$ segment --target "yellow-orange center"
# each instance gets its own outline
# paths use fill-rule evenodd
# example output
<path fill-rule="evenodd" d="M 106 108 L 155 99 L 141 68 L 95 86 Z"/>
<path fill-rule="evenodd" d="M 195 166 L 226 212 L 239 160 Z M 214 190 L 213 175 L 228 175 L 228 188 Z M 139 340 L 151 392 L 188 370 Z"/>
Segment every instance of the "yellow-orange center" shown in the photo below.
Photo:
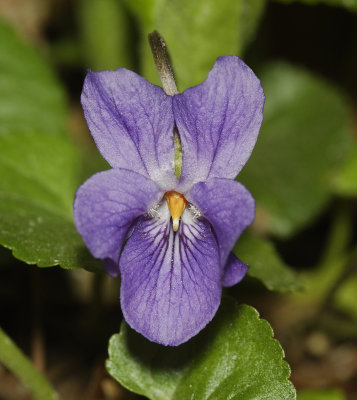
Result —
<path fill-rule="evenodd" d="M 165 194 L 166 199 L 168 204 L 168 206 L 172 219 L 173 225 L 173 229 L 176 233 L 177 229 L 178 231 L 180 218 L 186 206 L 187 202 L 187 201 L 183 195 L 179 193 L 174 191 L 170 191 Z"/>

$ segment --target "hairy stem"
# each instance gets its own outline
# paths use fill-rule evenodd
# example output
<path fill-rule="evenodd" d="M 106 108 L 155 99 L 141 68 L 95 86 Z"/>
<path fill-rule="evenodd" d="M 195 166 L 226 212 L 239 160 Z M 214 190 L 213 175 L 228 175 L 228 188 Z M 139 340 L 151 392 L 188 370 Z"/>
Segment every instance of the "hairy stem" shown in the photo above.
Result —
<path fill-rule="evenodd" d="M 170 62 L 166 44 L 163 38 L 157 31 L 154 31 L 148 35 L 149 41 L 154 60 L 163 86 L 164 91 L 169 95 L 172 96 L 178 93 L 177 87 L 175 81 L 172 68 Z"/>
<path fill-rule="evenodd" d="M 17 376 L 28 388 L 32 394 L 35 400 L 58 400 L 58 396 L 50 384 L 45 378 L 34 366 L 29 360 L 10 338 L 6 334 L 0 327 L 0 362 Z"/>
<path fill-rule="evenodd" d="M 156 30 L 148 35 L 148 37 L 152 52 L 156 67 L 158 71 L 162 84 L 164 90 L 167 95 L 172 96 L 178 93 L 177 87 L 175 81 L 172 68 L 170 62 L 167 46 L 161 35 Z M 179 180 L 181 176 L 182 166 L 182 147 L 179 133 L 176 127 L 174 129 L 174 172 Z"/>

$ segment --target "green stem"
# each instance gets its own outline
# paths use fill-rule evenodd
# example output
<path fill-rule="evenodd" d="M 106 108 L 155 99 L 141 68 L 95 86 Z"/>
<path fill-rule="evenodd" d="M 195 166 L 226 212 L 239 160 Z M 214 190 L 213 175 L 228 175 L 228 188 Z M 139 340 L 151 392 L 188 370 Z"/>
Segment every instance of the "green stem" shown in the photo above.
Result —
<path fill-rule="evenodd" d="M 331 265 L 331 260 L 339 258 L 345 253 L 350 241 L 353 224 L 353 220 L 350 207 L 349 205 L 343 202 L 338 208 L 334 217 L 325 249 L 320 261 L 319 269 L 324 271 L 328 268 L 334 268 Z"/>
<path fill-rule="evenodd" d="M 174 131 L 174 147 L 175 151 L 174 162 L 174 170 L 177 177 L 179 179 L 181 178 L 182 166 L 182 147 L 181 142 L 177 128 L 175 126 Z"/>
<path fill-rule="evenodd" d="M 350 260 L 349 248 L 352 229 L 351 209 L 343 202 L 337 210 L 333 220 L 326 246 L 317 269 L 308 275 L 309 286 L 311 295 L 323 302 L 325 298 L 335 284 L 345 273 L 345 271 L 349 264 Z"/>
<path fill-rule="evenodd" d="M 357 246 L 349 253 L 346 264 L 346 267 L 343 269 L 338 277 L 326 293 L 321 306 L 321 312 L 326 309 L 330 308 L 330 307 L 337 292 L 342 285 L 349 279 L 351 275 L 355 274 L 357 270 Z"/>
<path fill-rule="evenodd" d="M 17 376 L 28 388 L 31 392 L 35 400 L 58 400 L 58 396 L 50 384 L 16 345 L 6 334 L 0 327 L 0 362 Z"/>

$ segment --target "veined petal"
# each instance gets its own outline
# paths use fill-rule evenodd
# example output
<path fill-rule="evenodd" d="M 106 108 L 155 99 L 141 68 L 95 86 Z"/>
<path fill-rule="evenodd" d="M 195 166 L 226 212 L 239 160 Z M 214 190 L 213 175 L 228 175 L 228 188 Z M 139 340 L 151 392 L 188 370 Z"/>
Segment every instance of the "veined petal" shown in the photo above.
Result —
<path fill-rule="evenodd" d="M 188 89 L 181 94 L 174 96 L 173 105 L 175 120 L 181 138 L 183 153 L 183 161 L 181 181 L 181 186 L 185 189 L 194 183 L 215 177 L 234 178 L 242 168 L 248 159 L 256 141 L 263 117 L 264 94 L 259 80 L 248 66 L 237 57 L 233 56 L 219 57 L 203 84 Z"/>
<path fill-rule="evenodd" d="M 249 266 L 244 263 L 239 259 L 231 252 L 228 257 L 224 270 L 223 276 L 222 285 L 226 287 L 230 287 L 240 282 L 244 277 L 246 273 L 249 268 Z"/>
<path fill-rule="evenodd" d="M 131 71 L 121 68 L 115 71 L 89 72 L 85 79 L 81 100 L 84 113 L 88 126 L 99 150 L 103 156 L 113 168 L 123 168 L 132 170 L 152 179 L 167 190 L 172 189 L 177 181 L 174 171 L 174 149 L 173 132 L 174 122 L 172 108 L 172 98 L 164 93 L 160 87 L 151 84 L 145 79 Z"/>
<path fill-rule="evenodd" d="M 217 244 L 208 222 L 193 218 L 189 210 L 184 211 L 178 231 L 174 234 L 170 221 L 170 215 L 165 203 L 166 209 L 159 211 L 159 218 L 141 217 L 136 224 L 132 234 L 127 242 L 120 259 L 121 282 L 121 303 L 124 317 L 130 326 L 151 340 L 161 344 L 174 346 L 183 343 L 199 332 L 213 317 L 220 303 L 221 291 L 221 272 Z"/>
<path fill-rule="evenodd" d="M 114 169 L 97 173 L 89 178 L 77 191 L 74 203 L 74 220 L 78 231 L 82 236 L 84 241 L 94 257 L 103 259 L 107 272 L 114 276 L 118 274 L 119 270 L 118 264 L 121 247 L 135 218 L 147 212 L 151 205 L 161 200 L 163 193 L 153 181 L 135 172 L 123 169 Z"/>
<path fill-rule="evenodd" d="M 234 180 L 218 178 L 213 178 L 205 182 L 200 182 L 195 185 L 186 196 L 187 200 L 197 206 L 203 216 L 211 223 L 216 234 L 219 245 L 221 261 L 222 265 L 225 265 L 228 256 L 236 241 L 246 227 L 250 225 L 253 221 L 255 216 L 255 202 L 249 191 L 240 183 Z"/>

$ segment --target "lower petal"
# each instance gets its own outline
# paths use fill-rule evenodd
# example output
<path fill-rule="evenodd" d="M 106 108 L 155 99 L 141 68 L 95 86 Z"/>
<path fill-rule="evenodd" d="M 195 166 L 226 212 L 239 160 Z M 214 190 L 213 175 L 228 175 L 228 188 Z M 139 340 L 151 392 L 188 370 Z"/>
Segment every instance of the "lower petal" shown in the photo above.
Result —
<path fill-rule="evenodd" d="M 191 216 L 189 210 L 184 211 L 178 232 L 174 233 L 170 221 L 168 210 L 164 214 L 160 212 L 161 218 L 140 217 L 125 247 L 120 259 L 120 268 L 122 280 L 121 287 L 121 303 L 124 316 L 129 325 L 152 341 L 166 345 L 179 345 L 198 333 L 213 317 L 220 303 L 221 291 L 221 274 L 218 249 L 215 238 L 207 221 L 195 219 Z"/>

